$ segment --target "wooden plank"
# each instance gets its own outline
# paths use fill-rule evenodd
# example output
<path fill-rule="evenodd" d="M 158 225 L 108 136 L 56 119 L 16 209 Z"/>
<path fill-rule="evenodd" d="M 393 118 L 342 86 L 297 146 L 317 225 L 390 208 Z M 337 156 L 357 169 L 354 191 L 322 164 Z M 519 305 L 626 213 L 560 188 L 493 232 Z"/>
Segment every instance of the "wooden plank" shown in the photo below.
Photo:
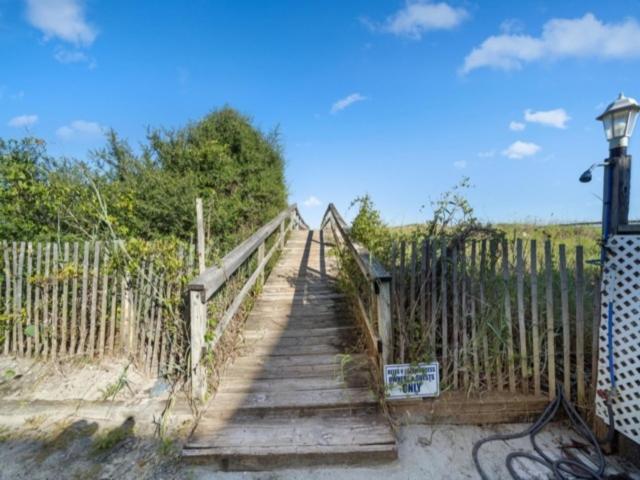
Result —
<path fill-rule="evenodd" d="M 151 368 L 151 359 L 153 347 L 153 336 L 155 329 L 156 311 L 158 307 L 158 294 L 155 285 L 161 277 L 156 276 L 152 283 L 150 279 L 148 288 L 149 302 L 150 307 L 145 309 L 146 312 L 145 317 L 145 332 L 146 344 L 144 350 L 143 362 L 141 362 L 142 368 L 147 372 L 149 372 Z"/>
<path fill-rule="evenodd" d="M 192 393 L 192 397 L 198 401 L 203 402 L 206 396 L 207 388 L 206 369 L 201 363 L 202 355 L 205 345 L 206 311 L 206 305 L 203 301 L 200 292 L 192 290 L 189 292 L 190 304 L 189 310 L 190 314 L 190 334 L 191 356 L 191 368 L 190 372 Z"/>
<path fill-rule="evenodd" d="M 61 322 L 60 329 L 60 347 L 59 352 L 63 357 L 67 352 L 68 338 L 68 308 L 69 286 L 69 259 L 70 251 L 68 242 L 64 242 L 63 249 L 63 258 L 62 262 L 63 266 L 62 304 Z"/>
<path fill-rule="evenodd" d="M 418 351 L 415 350 L 417 344 L 419 343 L 417 335 L 415 334 L 418 329 L 416 325 L 416 313 L 417 305 L 416 286 L 417 256 L 417 245 L 414 239 L 411 244 L 411 257 L 410 274 L 409 297 L 409 318 L 407 327 L 408 361 L 415 361 L 416 356 L 419 356 Z"/>
<path fill-rule="evenodd" d="M 16 303 L 20 308 L 18 320 L 18 352 L 19 356 L 23 356 L 25 352 L 25 346 L 24 331 L 26 318 L 23 319 L 23 312 L 27 313 L 23 303 L 23 282 L 28 282 L 28 277 L 25 279 L 24 268 L 25 252 L 27 247 L 25 242 L 20 242 L 18 266 L 18 271 L 19 275 L 18 282 L 18 298 Z M 25 300 L 28 304 L 28 299 Z"/>
<path fill-rule="evenodd" d="M 562 328 L 563 330 L 563 383 L 564 393 L 567 399 L 571 400 L 571 338 L 569 312 L 569 290 L 566 257 L 566 247 L 562 243 L 559 247 L 559 262 L 560 276 Z"/>
<path fill-rule="evenodd" d="M 444 237 L 441 241 L 441 280 L 440 285 L 441 295 L 440 299 L 441 305 L 441 351 L 442 365 L 441 369 L 442 373 L 442 381 L 446 384 L 448 384 L 449 367 L 448 362 L 448 335 L 449 331 L 448 324 L 448 306 L 447 301 L 448 297 L 447 288 L 447 273 L 448 267 L 447 250 L 447 241 Z"/>
<path fill-rule="evenodd" d="M 49 295 L 50 293 L 50 283 L 51 279 L 50 275 L 51 251 L 51 243 L 47 242 L 45 245 L 44 266 L 43 300 L 43 304 L 42 343 L 42 355 L 46 358 L 49 353 L 49 347 L 50 337 L 49 333 L 51 321 L 49 313 L 50 299 Z"/>
<path fill-rule="evenodd" d="M 508 251 L 508 243 L 506 239 L 502 240 L 502 259 L 504 303 L 504 312 L 507 330 L 507 344 L 509 389 L 513 394 L 516 390 L 515 361 L 513 339 L 512 312 L 511 307 L 510 278 L 510 273 Z"/>
<path fill-rule="evenodd" d="M 460 354 L 459 347 L 459 324 L 460 320 L 459 315 L 460 303 L 459 292 L 458 251 L 455 245 L 452 250 L 451 262 L 452 280 L 452 309 L 453 337 L 452 341 L 453 345 L 453 377 L 452 381 L 453 389 L 456 390 L 459 388 L 459 358 Z"/>
<path fill-rule="evenodd" d="M 34 307 L 34 352 L 35 356 L 39 355 L 41 351 L 41 332 L 40 317 L 42 293 L 41 283 L 42 279 L 40 278 L 42 258 L 42 243 L 38 241 L 37 247 L 35 276 L 36 276 L 35 300 Z"/>
<path fill-rule="evenodd" d="M 429 241 L 425 238 L 422 243 L 421 248 L 420 271 L 420 287 L 419 291 L 420 297 L 420 325 L 419 329 L 420 333 L 420 347 L 417 353 L 424 358 L 428 356 L 429 328 L 427 320 L 427 313 L 428 307 L 427 303 L 428 279 L 429 251 Z"/>
<path fill-rule="evenodd" d="M 372 382 L 372 377 L 370 372 L 365 370 L 350 372 L 344 375 L 339 375 L 320 377 L 286 378 L 274 379 L 257 379 L 250 377 L 225 378 L 218 389 L 218 393 L 228 392 L 233 393 L 257 393 L 287 391 L 296 392 L 316 390 L 336 389 L 345 388 L 365 388 L 370 386 Z"/>
<path fill-rule="evenodd" d="M 576 339 L 576 371 L 577 393 L 577 405 L 580 407 L 586 407 L 585 381 L 584 343 L 584 282 L 584 255 L 582 246 L 576 246 L 575 259 L 576 266 L 575 275 L 575 290 L 576 312 L 576 329 L 575 333 Z"/>
<path fill-rule="evenodd" d="M 491 392 L 492 388 L 491 361 L 489 350 L 489 341 L 487 332 L 488 326 L 488 317 L 487 312 L 488 308 L 486 300 L 485 286 L 487 265 L 486 251 L 487 249 L 486 239 L 481 240 L 480 263 L 479 296 L 481 322 L 482 320 L 482 344 L 484 363 L 486 389 Z"/>
<path fill-rule="evenodd" d="M 102 279 L 100 293 L 101 297 L 100 310 L 100 319 L 98 329 L 98 357 L 102 359 L 104 355 L 107 326 L 107 312 L 108 298 L 109 276 L 108 268 L 109 262 L 109 255 L 108 248 L 104 248 L 103 252 L 102 275 Z M 96 298 L 98 293 L 96 289 Z"/>
<path fill-rule="evenodd" d="M 534 238 L 530 243 L 530 279 L 531 301 L 532 344 L 533 370 L 534 394 L 537 396 L 541 394 L 541 369 L 540 346 L 539 326 L 538 303 L 538 278 L 537 265 L 538 261 L 537 254 L 537 243 Z"/>
<path fill-rule="evenodd" d="M 117 313 L 117 295 L 119 280 L 117 273 L 113 271 L 111 278 L 111 296 L 110 307 L 109 328 L 109 332 L 106 350 L 107 355 L 112 356 L 115 352 L 116 319 Z"/>
<path fill-rule="evenodd" d="M 504 388 L 504 381 L 502 364 L 503 348 L 501 323 L 498 319 L 498 325 L 493 324 L 495 337 L 493 343 L 496 354 L 495 359 L 496 380 L 497 390 L 502 392 Z M 498 261 L 497 246 L 497 240 L 490 240 L 489 247 L 490 276 L 491 282 L 497 282 L 496 270 Z M 497 304 L 499 296 L 499 290 L 497 287 L 493 296 Z"/>
<path fill-rule="evenodd" d="M 237 452 L 236 448 L 245 448 L 249 445 L 257 449 L 266 447 L 270 448 L 288 446 L 299 448 L 314 446 L 320 446 L 325 447 L 335 445 L 340 445 L 346 448 L 354 444 L 364 444 L 373 445 L 393 442 L 388 426 L 375 415 L 371 415 L 369 419 L 344 417 L 338 421 L 327 419 L 320 419 L 316 417 L 297 418 L 293 429 L 291 424 L 278 419 L 268 422 L 258 420 L 249 430 L 244 424 L 237 425 L 233 422 L 217 427 L 203 422 L 204 428 L 198 429 L 188 443 L 186 448 L 218 448 L 233 447 L 233 453 Z"/>
<path fill-rule="evenodd" d="M 431 259 L 430 284 L 430 331 L 431 353 L 433 361 L 437 358 L 437 342 L 436 342 L 438 318 L 438 280 L 437 276 L 438 256 L 438 246 L 436 240 L 430 239 L 430 246 Z"/>
<path fill-rule="evenodd" d="M 468 278 L 466 262 L 466 246 L 463 240 L 461 244 L 460 253 L 461 290 L 461 303 L 462 313 L 461 317 L 462 325 L 461 329 L 462 339 L 462 357 L 463 385 L 466 392 L 469 388 L 469 375 L 470 371 L 469 358 L 468 325 L 469 318 L 468 299 Z"/>
<path fill-rule="evenodd" d="M 206 269 L 205 259 L 206 255 L 205 248 L 205 230 L 204 226 L 203 203 L 201 198 L 196 198 L 196 219 L 197 245 L 198 271 L 201 276 Z"/>
<path fill-rule="evenodd" d="M 525 306 L 524 283 L 524 270 L 523 243 L 522 239 L 517 239 L 516 244 L 516 269 L 518 321 L 519 337 L 519 350 L 522 388 L 523 393 L 528 393 L 529 380 L 527 346 L 527 332 L 525 322 Z"/>
<path fill-rule="evenodd" d="M 240 407 L 244 410 L 253 409 L 287 409 L 291 408 L 298 409 L 328 408 L 353 407 L 361 405 L 376 404 L 378 400 L 369 387 L 365 388 L 344 388 L 306 391 L 285 391 L 250 393 L 237 393 L 221 392 L 216 395 L 216 411 L 232 410 L 237 411 Z"/>
<path fill-rule="evenodd" d="M 408 422 L 413 424 L 424 423 L 431 425 L 456 425 L 501 424 L 507 423 L 530 422 L 539 416 L 548 404 L 548 398 L 541 396 L 515 394 L 508 392 L 501 393 L 496 391 L 478 396 L 470 396 L 465 392 L 443 392 L 440 397 L 416 400 L 388 401 L 388 408 L 393 420 L 401 424 Z"/>
<path fill-rule="evenodd" d="M 380 282 L 378 286 L 379 290 L 377 298 L 378 330 L 382 344 L 382 364 L 388 364 L 393 362 L 393 348 L 394 344 L 393 339 L 393 332 L 391 298 L 391 285 L 389 280 L 385 280 Z"/>
<path fill-rule="evenodd" d="M 17 332 L 20 319 L 20 311 L 21 305 L 18 304 L 19 293 L 18 286 L 19 273 L 18 266 L 18 251 L 17 242 L 13 241 L 12 244 L 12 270 L 13 292 L 13 297 L 12 301 L 13 305 L 13 310 L 10 325 L 8 331 L 10 335 L 10 351 L 15 355 L 17 351 Z"/>
<path fill-rule="evenodd" d="M 9 354 L 10 348 L 10 329 L 12 314 L 12 306 L 13 304 L 11 295 L 12 287 L 12 280 L 10 256 L 10 248 L 7 241 L 3 241 L 3 246 L 5 273 L 5 316 L 7 320 L 4 329 L 4 336 L 3 353 L 5 356 Z"/>
<path fill-rule="evenodd" d="M 78 295 L 79 259 L 79 246 L 78 242 L 74 242 L 73 247 L 73 261 L 72 266 L 73 270 L 73 274 L 71 286 L 72 293 L 71 294 L 71 313 L 70 336 L 69 354 L 74 355 L 76 351 L 77 337 L 78 333 L 77 328 L 77 309 L 78 305 L 77 301 Z"/>
<path fill-rule="evenodd" d="M 27 261 L 26 284 L 26 327 L 30 327 L 33 323 L 33 290 L 32 286 L 33 266 L 33 246 L 32 242 L 27 242 Z M 33 346 L 32 335 L 26 335 L 26 356 L 31 358 Z"/>
<path fill-rule="evenodd" d="M 476 308 L 477 303 L 476 299 L 477 291 L 477 273 L 476 266 L 477 244 L 476 240 L 473 240 L 471 246 L 470 275 L 469 280 L 470 284 L 469 289 L 470 296 L 469 300 L 470 304 L 471 328 L 471 342 L 473 365 L 473 382 L 476 390 L 480 390 L 480 368 L 478 351 L 480 339 L 477 325 Z"/>
<path fill-rule="evenodd" d="M 53 243 L 52 264 L 52 302 L 51 325 L 51 357 L 56 359 L 58 350 L 58 291 L 59 283 L 58 279 L 59 265 L 59 260 L 58 243 Z"/>
<path fill-rule="evenodd" d="M 91 274 L 92 281 L 91 292 L 89 335 L 87 349 L 87 353 L 90 358 L 94 357 L 96 342 L 97 304 L 99 291 L 98 292 L 99 272 L 100 260 L 101 242 L 97 240 L 94 245 L 93 268 Z"/>
<path fill-rule="evenodd" d="M 403 239 L 400 243 L 400 257 L 397 286 L 398 292 L 397 298 L 398 308 L 398 360 L 401 364 L 405 362 L 406 342 L 406 284 L 405 277 L 406 273 L 405 269 L 406 253 L 406 243 Z"/>
<path fill-rule="evenodd" d="M 546 311 L 547 357 L 547 364 L 549 391 L 549 398 L 553 400 L 556 396 L 556 382 L 555 359 L 555 331 L 553 305 L 553 279 L 552 260 L 551 241 L 545 240 L 545 270 L 546 286 L 545 290 L 546 300 Z"/>
<path fill-rule="evenodd" d="M 160 277 L 158 289 L 160 293 L 161 298 L 158 299 L 156 313 L 155 327 L 152 340 L 153 348 L 151 357 L 151 361 L 149 373 L 151 374 L 158 371 L 158 366 L 160 351 L 161 336 L 163 321 L 163 303 L 165 295 L 165 282 L 164 277 Z"/>
<path fill-rule="evenodd" d="M 88 288 L 89 267 L 90 245 L 89 241 L 85 241 L 84 246 L 82 270 L 82 291 L 80 307 L 80 324 L 79 339 L 77 353 L 81 355 L 85 353 L 85 348 L 87 333 L 87 317 L 88 295 L 89 295 Z"/>

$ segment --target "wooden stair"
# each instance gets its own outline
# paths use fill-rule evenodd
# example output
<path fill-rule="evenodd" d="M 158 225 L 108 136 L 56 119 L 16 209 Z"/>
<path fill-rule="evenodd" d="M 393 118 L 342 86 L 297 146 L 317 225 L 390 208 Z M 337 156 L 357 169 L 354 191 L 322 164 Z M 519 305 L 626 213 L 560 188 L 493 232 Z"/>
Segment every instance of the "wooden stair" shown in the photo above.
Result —
<path fill-rule="evenodd" d="M 377 398 L 372 389 L 371 365 L 366 355 L 356 350 L 357 332 L 342 295 L 335 287 L 337 267 L 320 232 L 294 231 L 246 322 L 243 351 L 225 373 L 215 395 L 183 450 L 183 458 L 209 463 L 226 470 L 257 470 L 314 464 L 359 463 L 371 464 L 397 459 L 396 440 L 386 419 L 379 411 Z"/>

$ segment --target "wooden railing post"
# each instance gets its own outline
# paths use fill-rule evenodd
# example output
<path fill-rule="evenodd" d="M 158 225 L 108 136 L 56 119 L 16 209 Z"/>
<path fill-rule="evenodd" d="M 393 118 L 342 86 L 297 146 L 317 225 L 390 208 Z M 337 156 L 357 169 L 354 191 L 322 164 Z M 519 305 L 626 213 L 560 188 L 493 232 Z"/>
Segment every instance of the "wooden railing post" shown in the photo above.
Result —
<path fill-rule="evenodd" d="M 191 382 L 192 396 L 196 401 L 204 402 L 207 390 L 206 375 L 206 370 L 201 361 L 205 344 L 206 310 L 206 304 L 203 300 L 203 293 L 195 290 L 190 290 L 189 295 L 189 304 L 191 335 Z"/>
<path fill-rule="evenodd" d="M 258 248 L 257 255 L 257 263 L 259 266 L 263 262 L 265 255 L 265 244 L 263 241 Z M 264 284 L 264 280 L 265 276 L 264 274 L 264 270 L 263 268 L 258 277 L 258 278 L 257 282 L 259 286 L 259 288 L 262 288 Z"/>
<path fill-rule="evenodd" d="M 205 236 L 204 227 L 203 204 L 201 198 L 196 198 L 196 208 L 197 230 L 197 253 L 199 272 L 201 275 L 205 270 Z"/>
<path fill-rule="evenodd" d="M 377 306 L 378 326 L 379 335 L 382 346 L 382 363 L 381 368 L 383 369 L 385 364 L 390 364 L 393 360 L 393 328 L 391 314 L 391 294 L 390 281 L 380 281 L 378 284 Z"/>

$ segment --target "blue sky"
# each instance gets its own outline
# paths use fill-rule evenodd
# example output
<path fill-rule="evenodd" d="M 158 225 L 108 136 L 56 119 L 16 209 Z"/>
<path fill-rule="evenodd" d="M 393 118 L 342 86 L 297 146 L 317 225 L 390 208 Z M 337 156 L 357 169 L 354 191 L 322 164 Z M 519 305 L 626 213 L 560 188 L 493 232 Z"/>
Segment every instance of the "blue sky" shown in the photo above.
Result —
<path fill-rule="evenodd" d="M 0 137 L 18 137 L 30 133 L 46 139 L 52 153 L 83 158 L 88 150 L 102 145 L 102 128 L 112 127 L 136 146 L 144 141 L 148 126 L 178 127 L 226 103 L 247 114 L 265 131 L 279 125 L 283 135 L 291 200 L 298 203 L 309 222 L 316 225 L 330 200 L 345 212 L 352 198 L 369 192 L 388 222 L 398 224 L 426 219 L 429 201 L 468 175 L 474 186 L 468 195 L 480 218 L 489 221 L 534 220 L 570 221 L 600 218 L 601 172 L 590 185 L 578 184 L 577 177 L 587 166 L 606 157 L 607 145 L 595 116 L 621 91 L 640 98 L 640 4 L 636 1 L 448 1 L 250 1 L 0 0 Z M 635 172 L 631 190 L 638 197 L 640 173 Z M 632 200 L 632 216 L 640 217 L 640 201 Z M 637 153 L 639 139 L 631 142 L 630 153 Z"/>

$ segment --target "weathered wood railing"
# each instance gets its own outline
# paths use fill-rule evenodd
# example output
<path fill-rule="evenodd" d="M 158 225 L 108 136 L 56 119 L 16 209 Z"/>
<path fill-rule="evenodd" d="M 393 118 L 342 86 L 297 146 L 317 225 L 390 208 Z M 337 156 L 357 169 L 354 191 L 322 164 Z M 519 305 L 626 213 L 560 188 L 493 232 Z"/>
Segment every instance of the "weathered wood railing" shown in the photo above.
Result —
<path fill-rule="evenodd" d="M 263 282 L 265 268 L 276 251 L 285 245 L 287 230 L 300 227 L 307 228 L 298 211 L 296 205 L 292 205 L 258 230 L 249 238 L 235 248 L 222 259 L 220 263 L 207 269 L 188 284 L 190 325 L 190 345 L 191 355 L 190 370 L 192 397 L 203 402 L 207 391 L 207 380 L 206 369 L 202 361 L 207 350 L 214 350 L 230 323 L 255 285 Z M 233 299 L 231 303 L 216 321 L 213 332 L 207 334 L 208 321 L 207 303 L 254 254 L 258 255 L 255 268 Z M 278 239 L 265 254 L 266 240 L 279 230 Z"/>
<path fill-rule="evenodd" d="M 367 249 L 352 240 L 350 236 L 348 226 L 333 204 L 330 204 L 323 218 L 321 229 L 330 228 L 338 248 L 341 250 L 341 254 L 353 259 L 361 276 L 360 288 L 354 288 L 358 312 L 362 318 L 369 350 L 377 356 L 379 368 L 383 368 L 384 364 L 392 362 L 393 356 L 393 326 L 391 322 L 391 276 L 386 270 L 370 253 Z"/>

